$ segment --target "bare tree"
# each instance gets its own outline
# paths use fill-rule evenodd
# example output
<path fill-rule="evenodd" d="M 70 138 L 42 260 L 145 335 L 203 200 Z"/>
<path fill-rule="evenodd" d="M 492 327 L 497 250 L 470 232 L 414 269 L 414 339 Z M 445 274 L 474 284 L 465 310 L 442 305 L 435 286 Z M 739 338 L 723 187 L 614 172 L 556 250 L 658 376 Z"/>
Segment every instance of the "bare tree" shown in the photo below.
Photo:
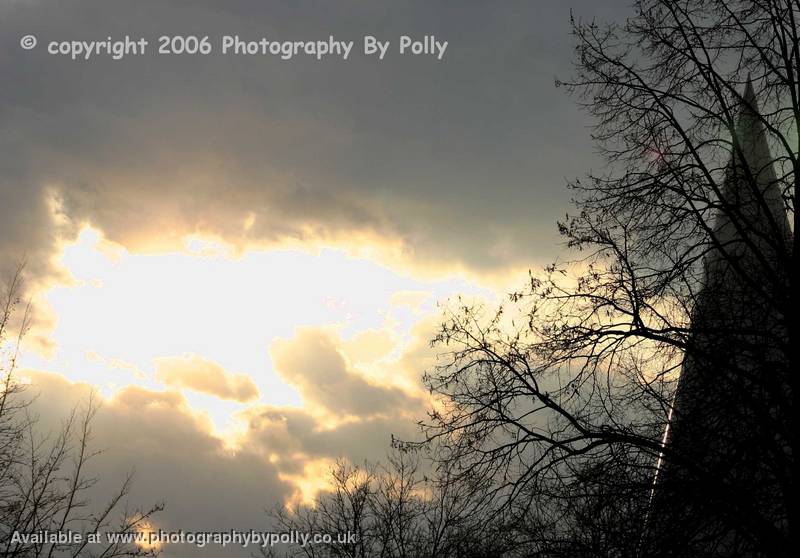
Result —
<path fill-rule="evenodd" d="M 98 409 L 94 395 L 90 395 L 84 406 L 74 408 L 55 434 L 42 433 L 37 418 L 31 412 L 31 399 L 25 396 L 26 386 L 18 382 L 15 375 L 21 342 L 30 325 L 31 308 L 29 303 L 25 306 L 20 319 L 15 320 L 21 301 L 23 265 L 19 265 L 13 274 L 0 300 L 0 347 L 4 351 L 2 363 L 2 384 L 0 388 L 0 552 L 7 557 L 52 557 L 56 556 L 89 557 L 150 556 L 157 552 L 130 543 L 101 541 L 89 544 L 87 533 L 102 533 L 107 530 L 119 533 L 133 533 L 142 529 L 152 515 L 162 508 L 157 506 L 145 511 L 121 509 L 130 490 L 132 479 L 132 472 L 104 506 L 98 509 L 87 499 L 87 493 L 99 480 L 87 473 L 93 461 L 101 452 L 92 448 L 92 421 Z M 68 531 L 79 533 L 82 540 L 61 542 L 50 540 L 46 536 Z"/>
<path fill-rule="evenodd" d="M 422 425 L 429 441 L 441 446 L 438 461 L 457 465 L 458 475 L 493 479 L 492 498 L 519 520 L 518 532 L 530 534 L 530 553 L 545 556 L 646 556 L 786 555 L 798 507 L 793 499 L 796 326 L 795 206 L 800 128 L 800 4 L 795 0 L 638 0 L 634 16 L 622 25 L 573 22 L 577 57 L 575 79 L 558 83 L 577 96 L 596 122 L 593 138 L 608 164 L 603 173 L 572 183 L 578 212 L 558 225 L 576 259 L 531 276 L 530 284 L 496 311 L 462 301 L 450 311 L 433 344 L 442 348 L 440 365 L 424 379 L 442 403 Z"/>
<path fill-rule="evenodd" d="M 352 466 L 345 461 L 339 461 L 331 471 L 331 491 L 320 494 L 312 505 L 303 505 L 290 509 L 279 507 L 271 514 L 281 529 L 333 535 L 333 543 L 290 548 L 291 555 L 313 557 L 382 557 L 391 558 L 512 556 L 518 545 L 504 533 L 499 518 L 492 517 L 491 500 L 486 498 L 485 483 L 479 479 L 466 480 L 463 476 L 456 484 L 451 471 L 441 470 L 432 474 L 422 474 L 420 465 L 431 462 L 411 452 L 394 450 L 389 454 L 385 465 Z M 344 544 L 337 542 L 336 534 L 348 532 L 355 535 L 356 543 Z"/>

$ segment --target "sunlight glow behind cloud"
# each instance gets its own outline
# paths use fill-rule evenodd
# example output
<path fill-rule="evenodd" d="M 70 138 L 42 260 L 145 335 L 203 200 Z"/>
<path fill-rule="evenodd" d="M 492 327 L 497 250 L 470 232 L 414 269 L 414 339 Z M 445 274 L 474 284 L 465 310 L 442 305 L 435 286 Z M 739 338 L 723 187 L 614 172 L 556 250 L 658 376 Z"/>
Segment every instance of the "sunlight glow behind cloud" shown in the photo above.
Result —
<path fill-rule="evenodd" d="M 396 273 L 369 260 L 354 258 L 339 250 L 323 250 L 315 254 L 299 250 L 248 250 L 237 252 L 220 240 L 187 236 L 185 251 L 154 254 L 135 254 L 105 239 L 100 230 L 85 226 L 74 242 L 65 243 L 58 262 L 70 278 L 69 282 L 51 285 L 41 296 L 52 317 L 53 328 L 49 335 L 55 347 L 51 355 L 28 353 L 24 366 L 57 372 L 72 380 L 97 385 L 107 396 L 131 384 L 153 390 L 180 389 L 195 410 L 207 413 L 219 431 L 235 431 L 234 416 L 248 404 L 300 407 L 303 403 L 301 394 L 276 371 L 270 356 L 271 345 L 281 339 L 293 339 L 301 327 L 324 328 L 336 334 L 356 371 L 367 369 L 358 365 L 399 356 L 415 325 L 436 310 L 436 301 L 464 292 L 489 293 L 459 279 L 424 281 Z M 157 370 L 159 363 L 193 359 L 210 364 L 216 376 L 234 384 L 219 387 L 216 394 L 205 377 L 191 378 L 190 373 L 203 374 L 202 367 L 169 376 Z M 372 383 L 388 380 L 376 372 L 369 377 Z M 253 385 L 261 398 L 252 401 Z M 230 393 L 244 389 L 242 397 Z"/>

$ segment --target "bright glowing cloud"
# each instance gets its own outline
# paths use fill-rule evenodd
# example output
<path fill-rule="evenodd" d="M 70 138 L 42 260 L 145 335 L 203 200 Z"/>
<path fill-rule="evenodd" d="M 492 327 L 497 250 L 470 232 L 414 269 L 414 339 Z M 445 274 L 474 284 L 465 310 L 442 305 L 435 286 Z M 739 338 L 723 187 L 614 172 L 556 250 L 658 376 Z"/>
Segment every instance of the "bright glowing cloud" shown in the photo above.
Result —
<path fill-rule="evenodd" d="M 396 386 L 410 387 L 376 371 L 396 361 L 412 339 L 412 331 L 424 317 L 436 311 L 436 301 L 464 292 L 491 294 L 460 279 L 426 281 L 400 274 L 369 260 L 352 257 L 341 251 L 325 250 L 313 253 L 300 250 L 234 250 L 217 238 L 187 237 L 184 251 L 153 254 L 136 254 L 106 239 L 100 230 L 85 226 L 75 241 L 64 243 L 57 263 L 69 280 L 55 282 L 39 293 L 40 306 L 49 310 L 51 329 L 43 333 L 53 345 L 51 354 L 28 352 L 22 364 L 31 368 L 55 371 L 70 379 L 96 385 L 108 396 L 127 386 L 182 391 L 192 407 L 207 414 L 220 432 L 235 430 L 236 415 L 248 404 L 302 407 L 304 401 L 338 416 L 369 414 L 382 405 L 406 397 Z"/>
<path fill-rule="evenodd" d="M 217 396 L 223 399 L 228 399 L 245 402 L 258 398 L 258 390 L 250 378 L 243 374 L 229 374 L 218 364 L 206 360 L 196 355 L 188 355 L 180 357 L 160 357 L 155 360 L 155 378 L 171 386 L 189 389 Z"/>

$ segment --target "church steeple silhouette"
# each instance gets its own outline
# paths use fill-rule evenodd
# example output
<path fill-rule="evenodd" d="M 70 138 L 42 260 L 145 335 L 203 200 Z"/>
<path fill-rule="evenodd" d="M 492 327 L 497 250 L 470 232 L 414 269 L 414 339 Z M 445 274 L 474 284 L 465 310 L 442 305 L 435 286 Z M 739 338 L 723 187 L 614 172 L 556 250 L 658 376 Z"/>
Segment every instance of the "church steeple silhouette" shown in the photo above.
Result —
<path fill-rule="evenodd" d="M 726 280 L 715 276 L 723 273 L 714 264 L 725 259 L 731 264 L 731 257 L 747 260 L 750 265 L 766 265 L 773 270 L 782 264 L 781 257 L 789 253 L 786 248 L 791 236 L 788 220 L 767 139 L 752 83 L 748 80 L 742 97 L 741 108 L 732 140 L 732 154 L 718 202 L 720 206 L 713 228 L 713 235 L 720 245 L 710 255 L 710 262 L 706 262 L 706 276 L 709 281 Z"/>
<path fill-rule="evenodd" d="M 731 156 L 723 181 L 709 206 L 714 215 L 705 254 L 703 286 L 693 302 L 692 331 L 687 346 L 666 436 L 663 460 L 658 471 L 644 536 L 648 556 L 694 557 L 707 556 L 761 556 L 762 550 L 753 546 L 749 534 L 781 529 L 785 520 L 781 478 L 783 471 L 774 471 L 777 451 L 791 434 L 788 402 L 791 398 L 786 358 L 788 293 L 791 247 L 791 231 L 766 133 L 752 84 L 748 79 L 731 142 Z"/>

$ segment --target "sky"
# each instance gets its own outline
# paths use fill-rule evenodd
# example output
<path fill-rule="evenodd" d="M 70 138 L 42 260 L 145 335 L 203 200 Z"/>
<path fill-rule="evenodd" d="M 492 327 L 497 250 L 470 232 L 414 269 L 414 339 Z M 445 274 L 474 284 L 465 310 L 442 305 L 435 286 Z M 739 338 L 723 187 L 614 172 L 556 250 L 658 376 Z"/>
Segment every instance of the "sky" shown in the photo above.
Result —
<path fill-rule="evenodd" d="M 526 271 L 547 264 L 563 252 L 554 222 L 571 209 L 567 182 L 600 165 L 589 138 L 591 121 L 554 81 L 571 76 L 574 53 L 568 18 L 624 20 L 627 2 L 553 1 L 464 2 L 268 1 L 78 1 L 1 0 L 0 11 L 0 272 L 8 274 L 20 258 L 26 258 L 26 294 L 34 303 L 34 326 L 25 341 L 21 372 L 37 392 L 42 424 L 54 424 L 93 388 L 103 401 L 95 426 L 96 444 L 108 449 L 96 463 L 99 499 L 135 465 L 134 502 L 166 501 L 156 526 L 166 529 L 213 530 L 257 528 L 265 523 L 264 508 L 307 501 L 325 487 L 325 471 L 336 458 L 380 460 L 392 435 L 412 438 L 429 402 L 419 376 L 437 361 L 429 343 L 447 300 L 461 295 L 494 304 L 523 283 Z M 147 55 L 77 60 L 47 52 L 49 42 L 148 37 L 154 50 L 164 34 L 208 36 L 214 50 L 207 55 Z M 218 49 L 224 34 L 255 40 L 354 40 L 349 59 L 224 55 Z M 449 42 L 444 56 L 400 55 L 396 48 L 401 35 Z M 360 52 L 365 34 L 392 42 L 383 61 Z M 165 556 L 196 555 L 197 549 L 165 548 Z M 28 51 L 19 45 L 23 36 L 36 35 L 38 46 Z"/>

